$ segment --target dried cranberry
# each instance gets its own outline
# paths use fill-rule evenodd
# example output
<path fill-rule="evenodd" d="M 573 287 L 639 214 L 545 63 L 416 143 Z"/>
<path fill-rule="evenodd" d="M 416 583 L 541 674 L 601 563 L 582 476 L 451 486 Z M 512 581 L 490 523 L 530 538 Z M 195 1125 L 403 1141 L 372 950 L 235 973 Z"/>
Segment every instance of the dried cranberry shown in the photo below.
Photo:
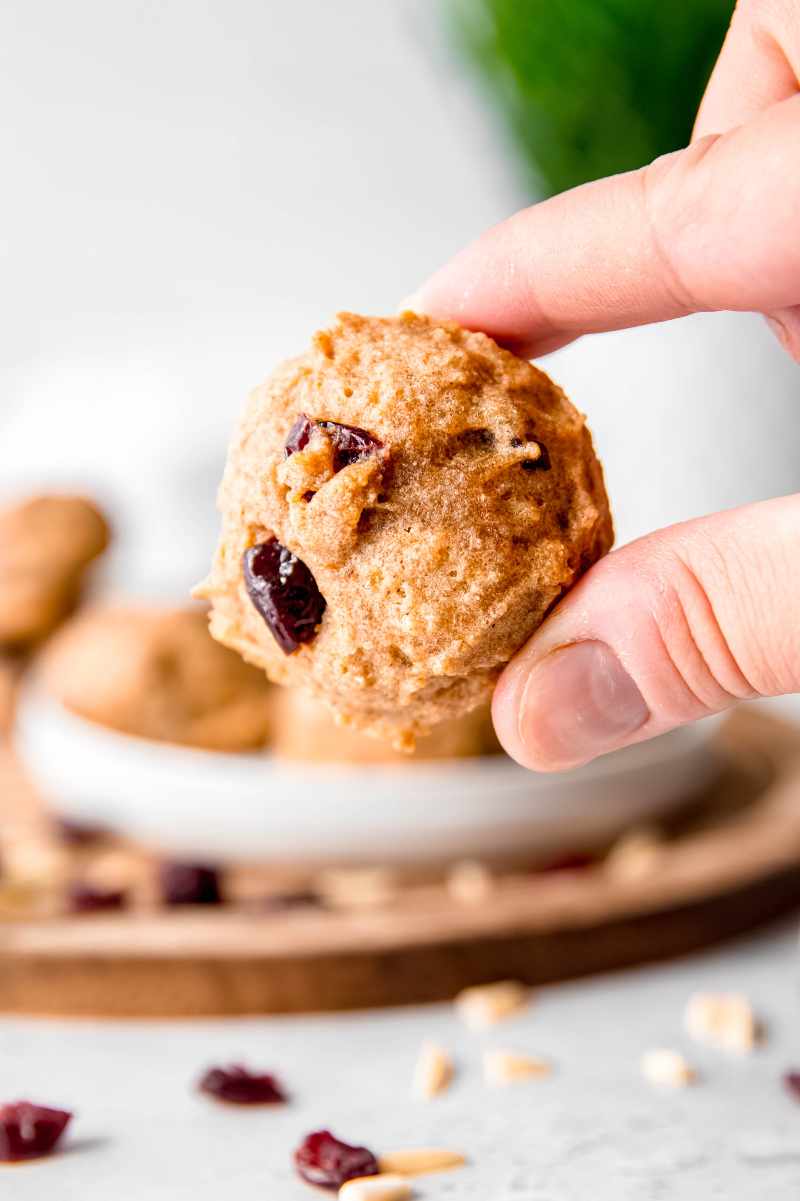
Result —
<path fill-rule="evenodd" d="M 308 1135 L 294 1153 L 294 1163 L 299 1175 L 310 1184 L 332 1189 L 338 1188 L 347 1180 L 359 1177 L 376 1175 L 380 1168 L 372 1152 L 363 1147 L 354 1147 L 342 1142 L 327 1130 L 320 1130 Z"/>
<path fill-rule="evenodd" d="M 596 856 L 588 853 L 574 852 L 559 856 L 538 866 L 536 870 L 537 874 L 547 873 L 574 872 L 585 870 L 596 865 Z"/>
<path fill-rule="evenodd" d="M 56 830 L 61 841 L 70 846 L 79 847 L 91 845 L 101 841 L 108 837 L 108 830 L 104 827 L 97 825 L 80 823 L 66 818 L 56 818 Z"/>
<path fill-rule="evenodd" d="M 313 575 L 306 565 L 274 538 L 246 551 L 243 559 L 245 585 L 252 602 L 266 623 L 279 646 L 287 655 L 313 639 L 327 604 L 320 592 Z"/>
<path fill-rule="evenodd" d="M 383 448 L 383 444 L 366 430 L 327 420 L 312 421 L 304 414 L 300 414 L 290 429 L 285 445 L 285 453 L 286 457 L 305 448 L 309 441 L 315 425 L 326 432 L 333 445 L 333 468 L 335 473 Z"/>
<path fill-rule="evenodd" d="M 105 890 L 93 888 L 90 884 L 76 883 L 70 886 L 67 897 L 67 905 L 70 912 L 77 914 L 121 909 L 125 907 L 127 896 L 125 890 Z"/>
<path fill-rule="evenodd" d="M 299 908 L 319 907 L 322 903 L 320 895 L 314 891 L 309 889 L 291 892 L 275 893 L 262 898 L 257 903 L 258 910 L 267 913 L 276 913 Z"/>
<path fill-rule="evenodd" d="M 200 1080 L 198 1087 L 200 1091 L 222 1101 L 244 1105 L 284 1103 L 287 1097 L 273 1075 L 252 1073 L 242 1065 L 232 1065 L 226 1068 L 217 1067 L 209 1069 Z"/>
<path fill-rule="evenodd" d="M 329 421 L 321 421 L 317 424 L 327 433 L 333 444 L 333 469 L 337 472 L 357 461 L 361 460 L 381 449 L 384 445 L 368 432 L 360 428 Z"/>
<path fill-rule="evenodd" d="M 161 865 L 159 873 L 162 897 L 166 905 L 218 904 L 222 901 L 218 870 L 212 866 L 174 862 L 168 862 Z"/>
<path fill-rule="evenodd" d="M 285 443 L 285 457 L 304 449 L 309 441 L 315 424 L 304 414 L 300 414 L 291 427 Z"/>
<path fill-rule="evenodd" d="M 800 1101 L 800 1071 L 789 1071 L 784 1075 L 783 1080 L 785 1087 L 796 1100 Z"/>
<path fill-rule="evenodd" d="M 38 1105 L 28 1101 L 20 1101 L 0 1106 L 0 1161 L 9 1162 L 35 1158 L 46 1155 L 54 1149 L 72 1117 L 70 1112 Z"/>

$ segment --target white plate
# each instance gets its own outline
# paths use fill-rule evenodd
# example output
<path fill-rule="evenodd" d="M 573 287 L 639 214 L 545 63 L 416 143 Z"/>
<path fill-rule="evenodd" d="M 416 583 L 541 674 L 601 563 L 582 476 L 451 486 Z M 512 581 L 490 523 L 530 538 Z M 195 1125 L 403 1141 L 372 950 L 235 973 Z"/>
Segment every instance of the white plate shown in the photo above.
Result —
<path fill-rule="evenodd" d="M 717 767 L 708 740 L 716 724 L 711 720 L 613 754 L 577 771 L 552 775 L 530 773 L 503 756 L 386 766 L 284 762 L 267 755 L 220 753 L 162 744 L 121 734 L 72 714 L 49 697 L 31 688 L 21 700 L 17 744 L 45 800 L 61 815 L 79 822 L 102 823 L 172 854 L 203 859 L 249 858 L 278 863 L 351 863 L 422 864 L 462 857 L 550 856 L 612 837 L 629 824 L 649 820 L 703 787 Z"/>

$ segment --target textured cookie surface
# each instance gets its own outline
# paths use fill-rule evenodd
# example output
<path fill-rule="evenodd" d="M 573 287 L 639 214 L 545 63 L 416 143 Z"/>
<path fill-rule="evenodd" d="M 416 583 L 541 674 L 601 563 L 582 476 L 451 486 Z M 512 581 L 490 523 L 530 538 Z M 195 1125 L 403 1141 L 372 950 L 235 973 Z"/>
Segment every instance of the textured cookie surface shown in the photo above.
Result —
<path fill-rule="evenodd" d="M 42 656 L 40 672 L 46 688 L 69 709 L 93 721 L 137 736 L 216 750 L 236 751 L 260 747 L 267 742 L 271 727 L 273 690 L 262 674 L 209 637 L 206 614 L 202 609 L 140 608 L 105 608 L 88 609 L 59 631 Z"/>
<path fill-rule="evenodd" d="M 220 492 L 223 529 L 211 575 L 199 591 L 212 601 L 211 633 L 282 683 L 300 686 L 322 699 L 344 721 L 399 746 L 412 745 L 415 736 L 486 701 L 503 666 L 534 631 L 557 598 L 612 544 L 612 527 L 600 468 L 583 418 L 545 374 L 480 334 L 406 313 L 389 319 L 340 314 L 334 327 L 317 334 L 308 353 L 281 366 L 252 395 L 233 442 Z"/>

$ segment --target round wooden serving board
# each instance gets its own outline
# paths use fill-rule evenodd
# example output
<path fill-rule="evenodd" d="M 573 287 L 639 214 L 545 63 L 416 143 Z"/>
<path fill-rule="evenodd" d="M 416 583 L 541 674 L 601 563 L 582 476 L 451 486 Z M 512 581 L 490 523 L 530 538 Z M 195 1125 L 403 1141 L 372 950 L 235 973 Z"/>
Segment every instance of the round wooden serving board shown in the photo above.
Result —
<path fill-rule="evenodd" d="M 408 885 L 383 907 L 353 912 L 304 907 L 271 914 L 226 906 L 0 922 L 0 1011 L 43 1014 L 165 1017 L 293 1012 L 429 1001 L 448 998 L 467 985 L 509 977 L 537 984 L 677 955 L 746 930 L 800 905 L 800 730 L 751 711 L 741 711 L 720 736 L 722 771 L 712 791 L 670 830 L 656 866 L 643 877 L 618 876 L 602 865 L 582 871 L 501 876 L 481 904 L 459 902 L 439 883 Z"/>

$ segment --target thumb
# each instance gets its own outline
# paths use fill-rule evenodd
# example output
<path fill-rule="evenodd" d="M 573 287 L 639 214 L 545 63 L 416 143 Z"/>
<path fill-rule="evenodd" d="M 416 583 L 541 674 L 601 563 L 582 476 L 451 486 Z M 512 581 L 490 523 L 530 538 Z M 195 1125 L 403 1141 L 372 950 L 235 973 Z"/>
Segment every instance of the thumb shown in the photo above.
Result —
<path fill-rule="evenodd" d="M 613 552 L 589 571 L 506 668 L 494 694 L 493 714 L 498 734 L 506 750 L 523 765 L 540 770 L 561 770 L 725 709 L 742 699 L 800 691 L 800 495 L 767 501 L 665 529 Z"/>

